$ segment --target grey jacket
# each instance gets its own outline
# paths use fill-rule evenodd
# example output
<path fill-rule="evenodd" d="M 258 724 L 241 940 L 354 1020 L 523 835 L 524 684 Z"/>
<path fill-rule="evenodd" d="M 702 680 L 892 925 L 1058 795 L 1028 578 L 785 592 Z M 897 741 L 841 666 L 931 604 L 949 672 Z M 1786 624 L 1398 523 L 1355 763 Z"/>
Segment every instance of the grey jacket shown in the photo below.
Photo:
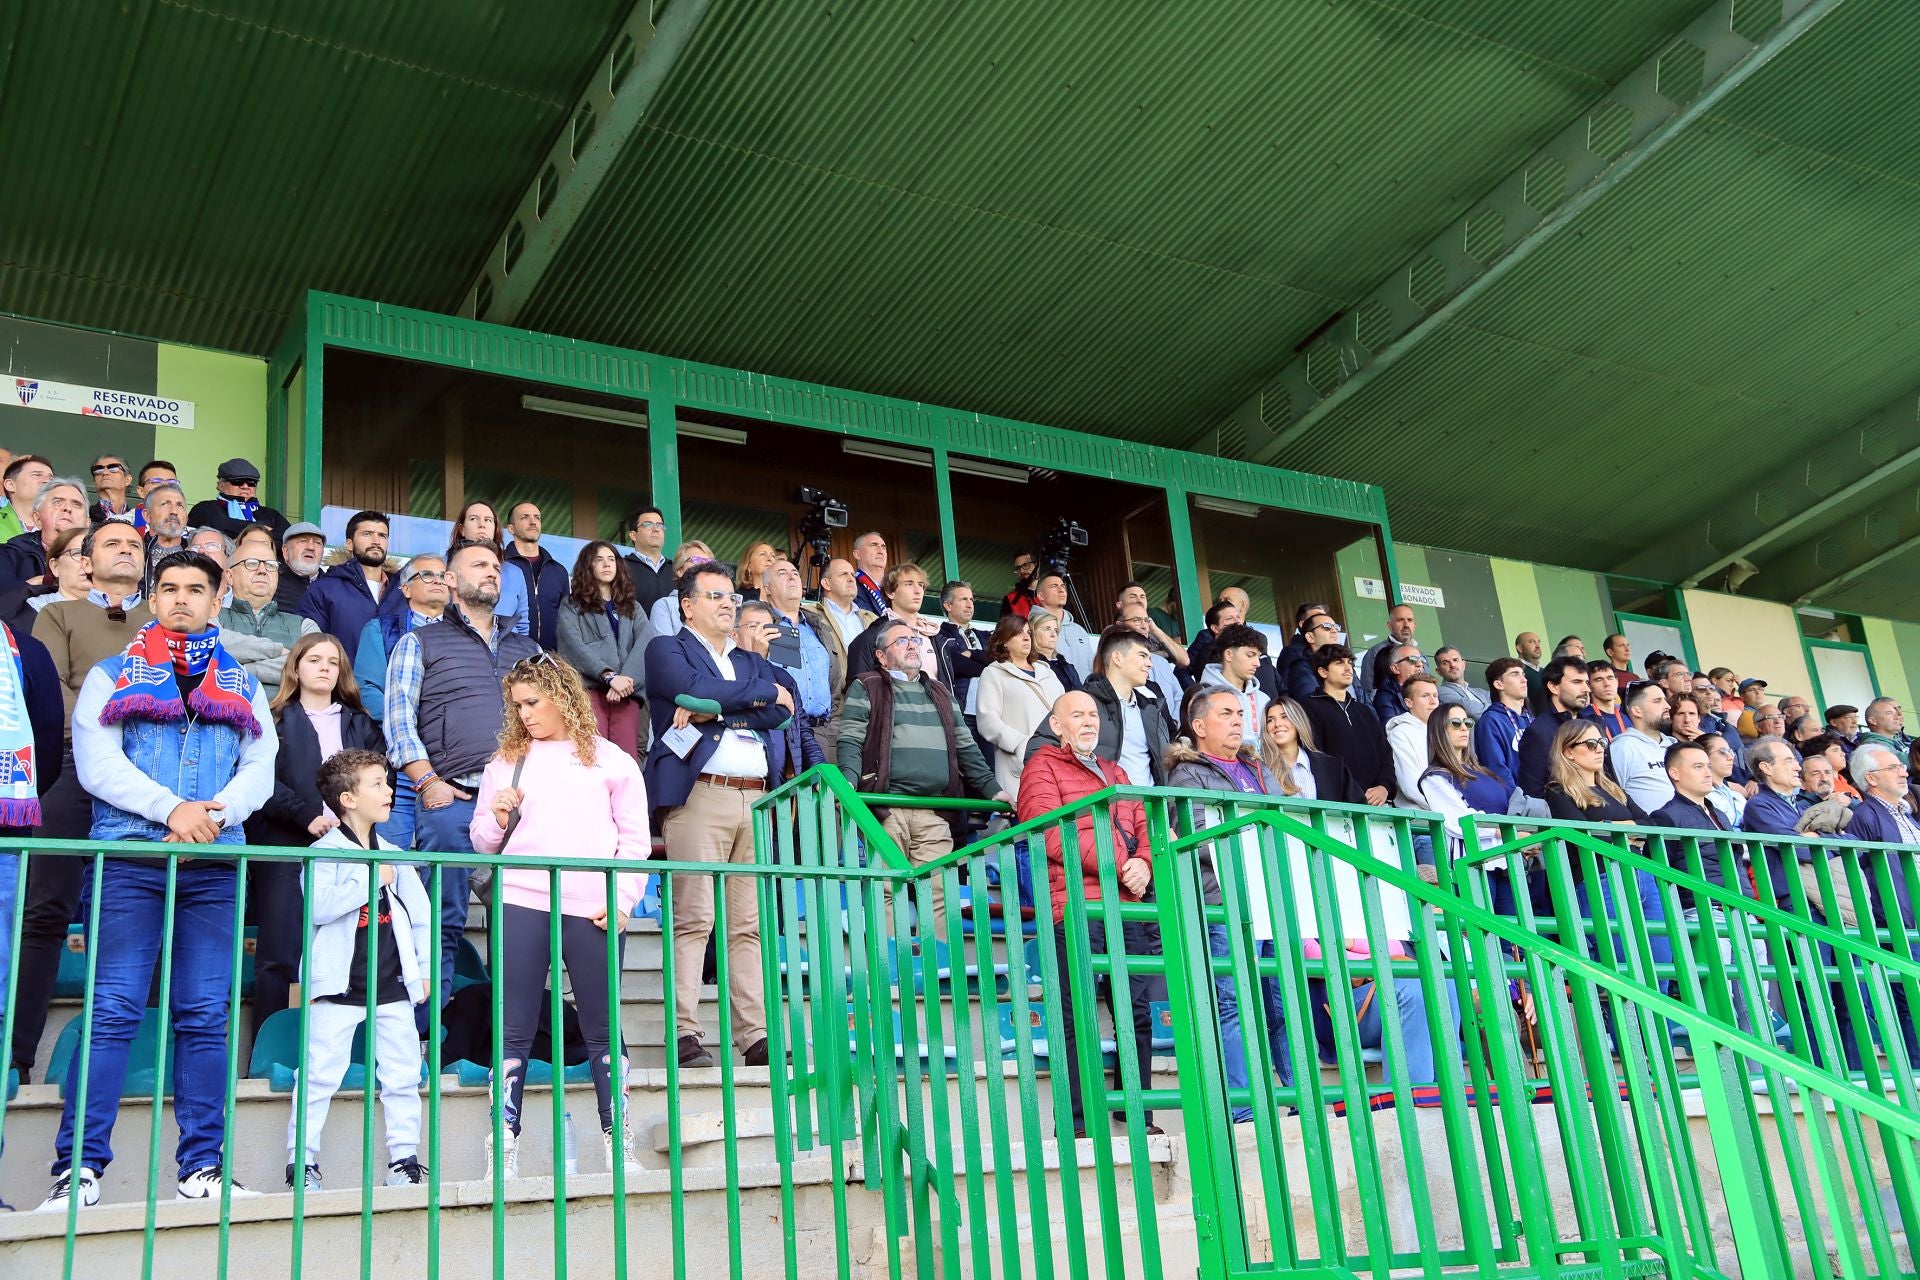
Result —
<path fill-rule="evenodd" d="M 1240 788 L 1226 772 L 1183 740 L 1175 740 L 1166 752 L 1167 786 L 1171 788 L 1222 791 L 1240 795 Z M 1214 863 L 1212 845 L 1205 845 L 1200 854 L 1203 897 L 1207 904 L 1220 904 L 1223 898 Z M 1252 768 L 1265 794 L 1277 797 L 1283 794 L 1281 786 L 1272 772 L 1250 748 L 1243 746 L 1239 755 L 1241 762 Z M 1209 806 L 1196 805 L 1193 810 L 1195 831 L 1219 822 L 1219 814 Z M 1257 843 L 1250 830 L 1241 839 L 1244 857 L 1257 857 Z"/>
<path fill-rule="evenodd" d="M 631 619 L 622 619 L 617 638 L 603 608 L 585 614 L 569 596 L 560 603 L 557 616 L 557 644 L 560 655 L 578 670 L 589 688 L 605 689 L 601 674 L 604 670 L 634 679 L 636 699 L 645 697 L 645 649 L 655 633 L 647 619 L 638 613 Z"/>
<path fill-rule="evenodd" d="M 358 914 L 369 902 L 370 872 L 366 863 L 317 861 L 308 864 L 302 880 L 312 911 L 313 937 L 306 953 L 305 998 L 339 995 L 349 988 Z M 398 865 L 390 893 L 393 910 L 393 929 L 404 984 L 410 998 L 416 1005 L 426 1000 L 428 971 L 424 959 L 429 956 L 436 921 L 422 883 L 410 867 Z M 366 851 L 336 826 L 313 844 L 315 850 L 342 850 L 361 855 Z M 399 853 L 397 847 L 376 836 L 377 850 Z"/>
<path fill-rule="evenodd" d="M 262 684 L 269 699 L 276 694 L 284 674 L 284 664 L 292 646 L 301 636 L 318 632 L 318 625 L 311 619 L 299 614 L 283 611 L 271 600 L 257 610 L 236 598 L 218 614 L 222 646 Z M 341 637 L 343 645 L 358 643 L 356 637 Z M 347 653 L 346 664 L 351 667 L 352 653 Z"/>

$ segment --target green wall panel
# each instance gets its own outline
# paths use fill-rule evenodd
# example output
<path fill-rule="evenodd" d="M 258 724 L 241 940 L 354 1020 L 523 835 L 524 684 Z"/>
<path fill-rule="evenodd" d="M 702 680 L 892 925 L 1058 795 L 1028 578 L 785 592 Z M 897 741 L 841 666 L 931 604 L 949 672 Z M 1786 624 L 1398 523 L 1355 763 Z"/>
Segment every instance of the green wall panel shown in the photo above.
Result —
<path fill-rule="evenodd" d="M 1430 659 L 1436 649 L 1448 644 L 1459 648 L 1469 663 L 1468 680 L 1475 684 L 1481 683 L 1485 664 L 1510 652 L 1492 566 L 1486 556 L 1429 549 L 1425 554 L 1431 585 L 1444 592 L 1445 609 L 1434 611 L 1416 606 L 1417 638 Z M 1430 636 L 1426 615 L 1438 614 L 1440 624 Z"/>
<path fill-rule="evenodd" d="M 1590 658 L 1599 658 L 1601 641 L 1610 628 L 1610 613 L 1606 607 L 1601 579 L 1593 573 L 1536 564 L 1533 571 L 1547 629 L 1541 636 L 1548 656 L 1561 637 L 1578 634 L 1585 642 Z"/>

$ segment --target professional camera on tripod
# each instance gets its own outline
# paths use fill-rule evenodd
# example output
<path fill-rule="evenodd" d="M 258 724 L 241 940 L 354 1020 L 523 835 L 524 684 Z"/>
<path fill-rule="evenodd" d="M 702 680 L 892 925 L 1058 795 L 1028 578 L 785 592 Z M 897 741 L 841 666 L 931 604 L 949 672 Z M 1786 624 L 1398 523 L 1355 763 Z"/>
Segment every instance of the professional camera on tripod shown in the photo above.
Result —
<path fill-rule="evenodd" d="M 1039 558 L 1040 574 L 1059 573 L 1063 579 L 1068 590 L 1069 604 L 1076 619 L 1085 620 L 1088 616 L 1078 591 L 1071 569 L 1071 559 L 1076 550 L 1089 546 L 1089 536 L 1086 529 L 1070 518 L 1064 516 L 1042 537 Z"/>
<path fill-rule="evenodd" d="M 821 580 L 831 559 L 831 543 L 834 530 L 848 527 L 849 509 L 846 503 L 817 488 L 802 487 L 797 490 L 797 500 L 811 508 L 802 518 L 798 530 L 802 544 L 811 549 L 806 562 L 809 572 L 804 575 L 807 582 L 807 598 L 818 600 Z"/>

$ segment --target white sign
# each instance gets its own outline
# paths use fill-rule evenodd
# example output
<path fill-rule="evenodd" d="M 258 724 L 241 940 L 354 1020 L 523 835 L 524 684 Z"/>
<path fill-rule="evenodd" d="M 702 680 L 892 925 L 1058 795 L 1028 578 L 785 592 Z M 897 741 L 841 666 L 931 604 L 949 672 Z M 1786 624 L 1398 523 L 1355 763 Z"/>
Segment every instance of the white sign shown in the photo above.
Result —
<path fill-rule="evenodd" d="M 1401 588 L 1401 598 L 1404 603 L 1420 605 L 1437 609 L 1445 607 L 1443 591 L 1436 587 L 1402 583 Z"/>
<path fill-rule="evenodd" d="M 30 408 L 187 429 L 194 429 L 194 402 L 132 392 L 12 376 L 0 385 L 0 401 Z"/>
<path fill-rule="evenodd" d="M 1435 608 L 1445 608 L 1443 591 L 1436 587 L 1402 583 L 1400 591 L 1401 602 Z M 1366 577 L 1355 577 L 1354 582 L 1357 595 L 1363 599 L 1387 600 L 1389 597 L 1385 581 Z"/>

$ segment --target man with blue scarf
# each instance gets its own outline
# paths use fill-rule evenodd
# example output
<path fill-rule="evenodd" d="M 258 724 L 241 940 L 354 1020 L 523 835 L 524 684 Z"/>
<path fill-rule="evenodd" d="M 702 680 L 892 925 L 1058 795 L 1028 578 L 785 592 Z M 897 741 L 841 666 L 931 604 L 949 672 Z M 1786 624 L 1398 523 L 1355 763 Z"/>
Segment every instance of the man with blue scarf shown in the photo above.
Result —
<path fill-rule="evenodd" d="M 219 465 L 216 477 L 216 490 L 219 496 L 196 503 L 189 512 L 188 523 L 193 528 L 214 527 L 230 538 L 238 539 L 245 524 L 262 523 L 272 530 L 277 545 L 286 537 L 290 525 L 283 514 L 259 501 L 260 472 L 255 465 L 243 458 L 233 458 Z"/>
<path fill-rule="evenodd" d="M 72 726 L 75 768 L 93 803 L 93 840 L 242 845 L 242 823 L 272 794 L 277 740 L 268 705 L 257 681 L 221 646 L 216 626 L 222 570 L 204 554 L 182 550 L 159 561 L 149 604 L 154 617 L 122 652 L 94 666 L 75 703 Z M 97 1204 L 133 1040 L 139 1030 L 166 923 L 168 859 L 109 856 L 95 890 L 98 914 L 94 1008 L 81 1048 L 89 1054 L 84 1134 L 75 1135 L 78 1088 L 67 1094 L 53 1165 L 54 1185 L 43 1209 Z M 173 904 L 171 1003 L 179 1200 L 218 1199 L 223 1183 L 224 1105 L 231 966 L 238 925 L 235 865 L 223 857 L 187 856 L 177 866 Z M 233 1195 L 254 1194 L 235 1182 Z"/>

